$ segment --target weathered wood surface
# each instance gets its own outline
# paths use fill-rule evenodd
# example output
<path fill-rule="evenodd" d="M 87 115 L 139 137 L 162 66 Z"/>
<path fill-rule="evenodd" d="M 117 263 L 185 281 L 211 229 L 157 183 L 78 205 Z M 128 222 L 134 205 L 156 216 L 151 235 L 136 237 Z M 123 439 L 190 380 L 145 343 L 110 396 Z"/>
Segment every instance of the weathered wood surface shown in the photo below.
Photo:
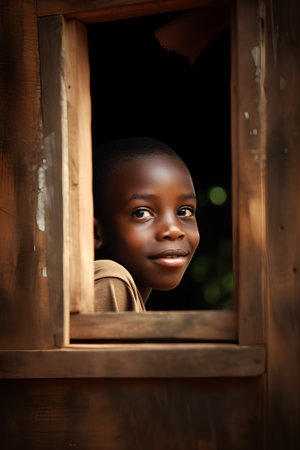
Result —
<path fill-rule="evenodd" d="M 131 449 L 146 450 L 263 450 L 262 438 L 263 404 L 263 385 L 261 377 L 256 379 L 180 380 L 149 379 L 89 380 L 35 380 L 3 381 L 0 387 L 0 398 L 8 406 L 0 409 L 0 430 L 3 449 L 60 449 L 75 448 L 87 450 L 127 450 Z"/>
<path fill-rule="evenodd" d="M 63 53 L 63 17 L 58 17 L 43 18 L 39 20 L 39 41 L 41 72 L 43 125 L 43 139 L 45 151 L 44 167 L 45 171 L 45 180 L 47 187 L 47 207 L 46 211 L 47 223 L 46 235 L 47 239 L 47 272 L 53 323 L 55 330 L 55 342 L 57 346 L 67 345 L 69 337 L 69 306 L 70 286 L 69 263 L 70 258 L 69 241 L 69 188 L 68 181 L 69 177 L 68 150 L 67 105 L 67 100 L 65 84 L 66 71 Z"/>
<path fill-rule="evenodd" d="M 0 50 L 1 69 L 0 86 L 0 165 L 0 303 L 0 348 L 45 348 L 53 346 L 55 342 L 55 331 L 52 324 L 48 292 L 48 284 L 46 262 L 45 226 L 45 197 L 46 193 L 44 164 L 45 156 L 42 143 L 40 96 L 40 85 L 37 23 L 36 18 L 36 2 L 17 0 L 13 2 L 0 2 L 1 29 Z"/>
<path fill-rule="evenodd" d="M 134 346 L 119 345 L 120 351 L 109 346 L 89 352 L 84 348 L 54 351 L 1 351 L 1 377 L 74 376 L 74 369 L 79 376 L 113 374 L 118 380 L 2 380 L 0 390 L 1 400 L 1 443 L 4 448 L 63 448 L 70 447 L 114 449 L 140 448 L 145 449 L 223 449 L 296 449 L 300 447 L 299 428 L 300 330 L 299 231 L 299 122 L 299 2 L 261 1 L 259 10 L 255 1 L 239 0 L 237 4 L 237 16 L 242 20 L 237 30 L 239 66 L 237 106 L 239 171 L 236 180 L 242 183 L 238 199 L 243 220 L 236 231 L 240 245 L 238 255 L 241 272 L 239 278 L 241 317 L 239 328 L 241 343 L 262 342 L 261 293 L 265 285 L 267 296 L 265 304 L 267 355 L 267 371 L 263 385 L 263 377 L 226 379 L 214 378 L 210 380 L 184 379 L 191 376 L 216 376 L 223 373 L 217 364 L 241 377 L 245 375 L 250 352 L 255 370 L 264 370 L 262 347 L 235 347 L 225 352 L 222 346 L 199 352 L 194 345 L 177 352 L 171 344 L 159 352 L 137 350 Z M 44 231 L 48 230 L 43 169 L 47 155 L 42 143 L 39 66 L 35 1 L 17 1 L 0 3 L 1 27 L 0 53 L 2 66 L 1 81 L 1 168 L 0 255 L 1 287 L 0 344 L 2 348 L 46 348 L 54 345 L 55 331 L 47 287 L 49 282 Z M 177 376 L 183 379 L 124 380 L 120 375 L 133 376 L 134 367 L 140 367 L 140 376 Z M 117 10 L 106 8 L 107 16 L 113 18 Z M 264 163 L 266 163 L 266 190 L 260 180 L 265 180 Z M 268 405 L 264 416 L 263 397 Z M 262 435 L 266 425 L 267 441 Z M 261 200 L 267 201 L 265 211 Z"/>
<path fill-rule="evenodd" d="M 33 380 L 3 381 L 0 387 L 1 402 L 8 406 L 0 409 L 0 424 L 1 442 L 4 449 L 60 449 L 75 448 L 87 450 L 127 450 L 131 449 L 146 450 L 263 450 L 262 438 L 263 406 L 263 383 L 261 378 L 254 379 L 174 380 L 157 379 L 79 380 Z"/>
<path fill-rule="evenodd" d="M 235 42 L 232 48 L 236 53 L 233 57 L 233 63 L 237 65 L 233 67 L 232 100 L 233 120 L 232 124 L 233 148 L 232 160 L 233 164 L 233 225 L 235 284 L 235 293 L 239 314 L 239 343 L 244 344 L 258 344 L 263 342 L 263 282 L 264 270 L 263 261 L 265 225 L 264 220 L 265 200 L 263 195 L 264 177 L 264 153 L 262 144 L 261 115 L 261 90 L 263 82 L 261 75 L 260 21 L 258 1 L 237 0 L 235 11 L 235 25 L 233 31 L 233 38 Z"/>
<path fill-rule="evenodd" d="M 75 346 L 63 349 L 39 351 L 0 351 L 0 378 L 67 378 L 140 377 L 164 377 L 168 378 L 185 377 L 244 377 L 261 375 L 265 369 L 265 351 L 263 347 L 245 346 L 230 344 L 132 344 L 73 345 Z"/>
<path fill-rule="evenodd" d="M 85 23 L 93 23 L 98 21 L 113 20 L 152 14 L 156 14 L 165 12 L 218 5 L 227 4 L 229 0 L 162 0 L 158 1 L 150 0 L 91 0 L 88 2 L 83 2 L 79 0 L 37 0 L 37 6 L 38 16 L 43 16 L 63 14 L 67 17 L 79 19 Z"/>
<path fill-rule="evenodd" d="M 70 338 L 80 340 L 143 340 L 147 339 L 154 340 L 174 340 L 221 341 L 229 342 L 232 341 L 237 341 L 237 313 L 233 311 L 226 310 L 222 311 L 202 311 L 174 312 L 148 312 L 144 314 L 128 313 L 103 313 L 81 314 L 72 314 L 70 322 Z"/>
<path fill-rule="evenodd" d="M 284 448 L 293 450 L 300 448 L 300 236 L 300 153 L 299 149 L 300 139 L 300 30 L 300 4 L 296 1 L 283 2 L 278 1 L 266 2 L 265 17 L 266 77 L 265 86 L 267 120 L 266 125 L 267 181 L 267 197 L 268 201 L 267 216 L 268 231 L 267 235 L 266 258 L 268 272 L 266 313 L 267 317 L 268 366 L 268 415 L 267 419 L 268 429 L 268 447 L 275 450 Z"/>
<path fill-rule="evenodd" d="M 91 311 L 93 307 L 93 223 L 91 169 L 91 110 L 89 86 L 89 71 L 87 41 L 84 27 L 76 21 L 65 21 L 61 15 L 39 19 L 39 43 L 41 59 L 42 102 L 43 110 L 43 124 L 45 155 L 44 165 L 48 189 L 47 198 L 47 271 L 53 321 L 57 346 L 66 345 L 69 341 L 69 310 L 78 311 Z M 87 299 L 91 305 L 89 309 Z"/>
<path fill-rule="evenodd" d="M 63 32 L 63 41 L 65 64 L 65 86 L 67 95 L 68 145 L 69 187 L 69 221 L 70 233 L 69 237 L 70 255 L 69 265 L 70 269 L 70 311 L 90 312 L 94 311 L 94 266 L 93 262 L 94 256 L 92 182 L 92 157 L 90 76 L 88 54 L 88 46 L 86 28 L 77 20 L 64 21 Z"/>

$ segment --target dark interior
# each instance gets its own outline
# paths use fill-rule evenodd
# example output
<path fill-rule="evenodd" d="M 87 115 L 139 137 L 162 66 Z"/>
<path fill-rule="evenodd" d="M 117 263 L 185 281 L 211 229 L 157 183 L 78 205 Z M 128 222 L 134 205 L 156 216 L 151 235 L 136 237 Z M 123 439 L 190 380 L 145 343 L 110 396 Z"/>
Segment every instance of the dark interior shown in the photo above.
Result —
<path fill-rule="evenodd" d="M 163 141 L 175 149 L 182 157 L 191 171 L 198 199 L 198 221 L 201 239 L 197 252 L 180 285 L 174 290 L 167 292 L 153 292 L 146 305 L 148 310 L 189 310 L 230 308 L 232 304 L 232 257 L 231 212 L 230 89 L 230 30 L 226 29 L 214 38 L 198 56 L 193 66 L 186 57 L 162 47 L 154 34 L 154 30 L 176 18 L 180 13 L 170 13 L 112 22 L 89 25 L 88 30 L 91 73 L 92 118 L 92 135 L 94 148 L 103 143 L 116 138 L 138 135 L 150 136 Z M 223 188 L 215 191 L 217 199 L 212 198 L 211 189 L 216 186 Z M 221 197 L 226 192 L 226 201 Z"/>

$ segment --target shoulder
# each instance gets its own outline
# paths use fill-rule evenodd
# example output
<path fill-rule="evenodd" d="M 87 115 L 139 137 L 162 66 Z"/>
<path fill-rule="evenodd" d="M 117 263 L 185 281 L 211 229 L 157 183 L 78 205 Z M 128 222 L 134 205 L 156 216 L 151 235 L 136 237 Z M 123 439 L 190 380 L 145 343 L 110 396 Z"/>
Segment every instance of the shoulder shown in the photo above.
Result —
<path fill-rule="evenodd" d="M 114 261 L 110 260 L 98 260 L 94 262 L 94 277 L 95 281 L 102 278 L 114 278 L 122 280 L 130 284 L 134 284 L 133 278 L 126 268 L 120 264 Z"/>
<path fill-rule="evenodd" d="M 99 260 L 94 263 L 95 273 L 94 277 L 95 295 L 95 311 L 135 311 L 140 312 L 145 311 L 145 307 L 134 281 L 131 275 L 125 267 L 111 260 Z"/>

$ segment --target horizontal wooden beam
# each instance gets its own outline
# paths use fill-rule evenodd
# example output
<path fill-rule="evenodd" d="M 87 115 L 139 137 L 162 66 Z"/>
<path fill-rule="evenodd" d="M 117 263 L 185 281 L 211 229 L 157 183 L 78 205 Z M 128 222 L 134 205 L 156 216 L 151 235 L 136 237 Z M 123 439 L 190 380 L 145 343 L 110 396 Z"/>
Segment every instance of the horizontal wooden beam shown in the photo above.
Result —
<path fill-rule="evenodd" d="M 121 313 L 103 313 L 81 314 L 71 314 L 70 338 L 75 340 L 169 340 L 225 341 L 230 342 L 237 341 L 237 315 L 235 311 L 225 310 L 217 311 L 192 311 L 148 312 L 144 314 L 140 314 L 127 312 Z"/>
<path fill-rule="evenodd" d="M 242 346 L 231 344 L 190 344 L 130 344 L 81 346 L 75 345 L 69 348 L 53 350 L 11 351 L 0 351 L 0 378 L 100 378 L 104 377 L 117 378 L 145 377 L 150 378 L 164 377 L 177 378 L 202 377 L 242 377 L 257 376 L 265 372 L 265 352 L 263 346 Z"/>
<path fill-rule="evenodd" d="M 162 0 L 158 1 L 150 0 L 89 0 L 87 3 L 80 0 L 37 0 L 37 12 L 38 16 L 45 16 L 62 14 L 69 18 L 75 18 L 80 20 L 85 23 L 89 23 L 129 18 L 151 14 L 156 14 L 173 11 L 228 4 L 230 0 Z"/>

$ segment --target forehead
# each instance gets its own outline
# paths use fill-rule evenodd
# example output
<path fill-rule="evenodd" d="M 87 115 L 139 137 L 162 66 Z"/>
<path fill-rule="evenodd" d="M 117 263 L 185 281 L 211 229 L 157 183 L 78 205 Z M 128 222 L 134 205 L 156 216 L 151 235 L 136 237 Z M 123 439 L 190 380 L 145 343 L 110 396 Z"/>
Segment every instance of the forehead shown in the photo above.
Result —
<path fill-rule="evenodd" d="M 122 193 L 129 189 L 134 190 L 146 189 L 150 190 L 161 189 L 170 185 L 176 189 L 189 190 L 193 190 L 193 183 L 189 171 L 181 159 L 172 155 L 164 155 L 156 154 L 154 155 L 144 155 L 133 158 L 116 161 L 110 177 L 110 187 Z"/>

